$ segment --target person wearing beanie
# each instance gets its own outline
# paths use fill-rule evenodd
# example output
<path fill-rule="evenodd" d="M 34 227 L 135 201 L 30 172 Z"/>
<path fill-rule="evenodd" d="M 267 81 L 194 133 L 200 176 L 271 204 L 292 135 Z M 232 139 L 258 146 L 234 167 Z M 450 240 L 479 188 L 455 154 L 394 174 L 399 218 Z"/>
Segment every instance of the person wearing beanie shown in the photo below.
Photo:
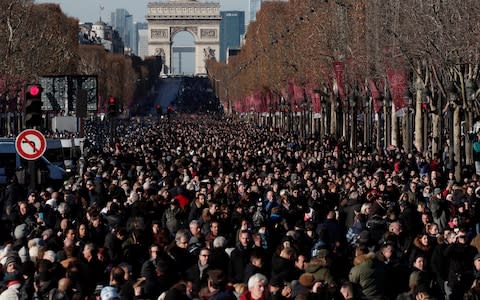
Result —
<path fill-rule="evenodd" d="M 115 288 L 111 286 L 107 286 L 103 288 L 102 289 L 100 293 L 101 300 L 116 300 L 120 299 L 117 291 L 116 288 Z"/>
<path fill-rule="evenodd" d="M 20 299 L 20 291 L 22 284 L 22 276 L 19 271 L 14 274 L 10 274 L 7 279 L 6 277 L 5 279 L 7 287 L 7 289 L 0 294 L 0 300 L 9 300 Z"/>

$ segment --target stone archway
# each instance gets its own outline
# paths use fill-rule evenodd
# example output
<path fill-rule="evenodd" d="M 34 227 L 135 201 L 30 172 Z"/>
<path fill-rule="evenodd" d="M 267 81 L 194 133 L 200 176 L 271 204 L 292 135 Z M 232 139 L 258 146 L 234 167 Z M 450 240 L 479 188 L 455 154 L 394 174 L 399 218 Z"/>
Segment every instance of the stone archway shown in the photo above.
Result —
<path fill-rule="evenodd" d="M 220 23 L 221 20 L 219 3 L 201 3 L 195 0 L 171 0 L 167 2 L 153 2 L 148 4 L 148 13 L 146 17 L 148 24 L 148 54 L 161 56 L 164 63 L 163 74 L 171 74 L 172 59 L 173 55 L 172 50 L 173 37 L 178 33 L 184 31 L 190 32 L 194 38 L 195 50 L 195 74 L 206 74 L 205 60 L 213 57 L 218 59 L 220 41 L 219 43 Z"/>

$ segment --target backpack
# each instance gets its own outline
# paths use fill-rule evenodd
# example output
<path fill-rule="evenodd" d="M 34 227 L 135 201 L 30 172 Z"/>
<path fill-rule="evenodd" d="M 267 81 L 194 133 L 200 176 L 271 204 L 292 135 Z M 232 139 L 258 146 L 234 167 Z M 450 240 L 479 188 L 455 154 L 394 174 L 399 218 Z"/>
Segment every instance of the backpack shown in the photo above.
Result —
<path fill-rule="evenodd" d="M 480 141 L 477 141 L 473 143 L 473 150 L 478 153 L 479 151 L 480 153 Z"/>

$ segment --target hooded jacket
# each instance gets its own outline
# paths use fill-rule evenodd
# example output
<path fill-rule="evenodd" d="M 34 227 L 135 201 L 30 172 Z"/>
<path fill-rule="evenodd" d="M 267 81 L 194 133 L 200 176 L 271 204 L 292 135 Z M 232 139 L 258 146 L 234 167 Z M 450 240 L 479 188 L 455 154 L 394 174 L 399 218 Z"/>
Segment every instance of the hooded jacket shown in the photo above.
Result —
<path fill-rule="evenodd" d="M 383 296 L 384 292 L 383 290 L 385 277 L 385 272 L 383 264 L 375 258 L 375 253 L 371 252 L 369 253 L 360 255 L 354 258 L 354 267 L 350 270 L 349 279 L 352 282 L 359 285 L 363 293 L 367 298 L 371 299 L 375 297 Z"/>

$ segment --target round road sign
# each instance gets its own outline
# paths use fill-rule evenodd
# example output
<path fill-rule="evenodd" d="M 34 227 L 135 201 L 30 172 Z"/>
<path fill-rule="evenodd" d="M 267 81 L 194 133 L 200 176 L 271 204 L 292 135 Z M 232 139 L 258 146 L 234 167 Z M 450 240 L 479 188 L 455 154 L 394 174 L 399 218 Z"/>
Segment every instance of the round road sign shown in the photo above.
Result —
<path fill-rule="evenodd" d="M 15 144 L 16 150 L 19 155 L 23 158 L 27 160 L 35 160 L 42 156 L 46 149 L 46 140 L 44 136 L 40 131 L 32 129 L 26 129 L 19 134 L 16 139 Z"/>

